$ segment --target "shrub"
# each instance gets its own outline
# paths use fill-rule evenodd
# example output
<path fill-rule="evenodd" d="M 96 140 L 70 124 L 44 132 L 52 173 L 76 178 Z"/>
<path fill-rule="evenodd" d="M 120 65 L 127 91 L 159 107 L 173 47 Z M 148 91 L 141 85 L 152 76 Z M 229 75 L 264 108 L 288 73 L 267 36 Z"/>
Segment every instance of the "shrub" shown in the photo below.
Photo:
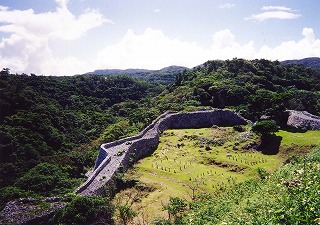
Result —
<path fill-rule="evenodd" d="M 31 197 L 35 197 L 37 196 L 33 193 L 28 191 L 21 190 L 20 188 L 11 186 L 10 186 L 0 189 L 0 212 L 1 210 L 7 202 L 12 201 L 19 198 Z"/>
<path fill-rule="evenodd" d="M 239 125 L 234 125 L 236 126 L 233 126 L 233 128 L 235 131 L 242 132 L 246 130 L 241 126 Z"/>
<path fill-rule="evenodd" d="M 113 224 L 112 215 L 113 217 L 114 209 L 109 199 L 100 197 L 76 196 L 71 202 L 67 204 L 65 208 L 58 210 L 53 218 L 53 221 L 58 224 L 65 225 L 63 224 L 70 225 L 76 225 L 93 224 L 91 223 L 100 224 Z"/>
<path fill-rule="evenodd" d="M 15 186 L 27 191 L 32 191 L 37 194 L 44 196 L 50 196 L 60 194 L 64 194 L 71 190 L 77 183 L 77 180 L 71 179 L 68 175 L 68 173 L 64 172 L 62 168 L 56 165 L 51 164 L 47 163 L 41 163 L 27 172 L 24 176 L 20 178 L 16 181 Z"/>
<path fill-rule="evenodd" d="M 265 120 L 255 123 L 252 129 L 253 132 L 263 135 L 266 135 L 271 134 L 278 131 L 279 129 L 279 128 L 274 121 L 270 120 Z"/>

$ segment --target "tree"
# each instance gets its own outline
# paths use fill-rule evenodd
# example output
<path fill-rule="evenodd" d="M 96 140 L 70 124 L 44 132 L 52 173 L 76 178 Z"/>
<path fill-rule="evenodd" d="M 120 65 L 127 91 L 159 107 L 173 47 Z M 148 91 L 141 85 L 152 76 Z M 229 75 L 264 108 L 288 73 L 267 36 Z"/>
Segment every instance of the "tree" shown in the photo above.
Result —
<path fill-rule="evenodd" d="M 252 129 L 252 131 L 263 136 L 269 135 L 274 133 L 278 131 L 279 129 L 279 128 L 276 123 L 272 120 L 262 120 L 264 121 L 260 121 L 256 123 L 255 123 Z"/>
<path fill-rule="evenodd" d="M 177 221 L 181 219 L 182 213 L 186 210 L 187 204 L 184 200 L 178 197 L 170 197 L 169 204 L 164 206 L 163 205 L 163 209 L 168 211 L 169 218 L 170 220 L 172 215 L 174 217 L 174 221 Z"/>
<path fill-rule="evenodd" d="M 279 130 L 279 128 L 274 121 L 270 120 L 265 120 L 263 121 L 258 122 L 253 126 L 252 131 L 254 132 L 261 135 L 261 143 L 258 149 L 262 151 L 263 154 L 277 154 L 279 151 L 279 149 L 282 137 L 274 135 L 276 134 L 273 134 Z"/>
<path fill-rule="evenodd" d="M 71 190 L 77 183 L 76 179 L 71 179 L 66 172 L 62 170 L 59 166 L 47 163 L 40 163 L 29 171 L 23 176 L 16 181 L 15 186 L 19 187 L 23 190 L 29 191 L 33 191 L 34 193 L 46 196 L 61 194 L 63 194 Z"/>
<path fill-rule="evenodd" d="M 113 224 L 112 218 L 114 211 L 114 207 L 109 199 L 98 197 L 80 196 L 76 196 L 71 202 L 66 205 L 66 207 L 58 211 L 57 212 L 54 217 L 53 220 L 56 224 L 67 225 L 71 224 L 76 225 L 81 224 L 85 225 L 86 224 Z"/>
<path fill-rule="evenodd" d="M 131 221 L 137 214 L 133 209 L 132 211 L 131 206 L 127 205 L 120 205 L 116 208 L 118 208 L 118 214 L 120 215 L 118 215 L 120 219 L 124 225 L 127 225 L 129 221 Z"/>
<path fill-rule="evenodd" d="M 3 68 L 1 72 L 0 73 L 1 77 L 2 76 L 10 75 L 10 69 L 8 68 Z"/>

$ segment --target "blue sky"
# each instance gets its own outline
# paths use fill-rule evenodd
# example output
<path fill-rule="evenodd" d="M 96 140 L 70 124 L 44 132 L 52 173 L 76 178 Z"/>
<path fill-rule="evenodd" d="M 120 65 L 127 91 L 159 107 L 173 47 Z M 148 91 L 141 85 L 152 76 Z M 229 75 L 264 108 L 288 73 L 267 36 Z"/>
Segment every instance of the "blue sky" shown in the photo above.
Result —
<path fill-rule="evenodd" d="M 134 68 L 157 69 L 172 65 L 192 67 L 213 59 L 231 59 L 235 57 L 248 59 L 263 58 L 273 60 L 298 59 L 308 57 L 320 57 L 320 0 L 261 0 L 257 1 L 243 0 L 127 0 L 0 0 L 0 66 L 11 68 L 11 72 L 23 73 L 32 73 L 48 75 L 68 75 L 79 74 L 98 69 L 119 69 Z"/>

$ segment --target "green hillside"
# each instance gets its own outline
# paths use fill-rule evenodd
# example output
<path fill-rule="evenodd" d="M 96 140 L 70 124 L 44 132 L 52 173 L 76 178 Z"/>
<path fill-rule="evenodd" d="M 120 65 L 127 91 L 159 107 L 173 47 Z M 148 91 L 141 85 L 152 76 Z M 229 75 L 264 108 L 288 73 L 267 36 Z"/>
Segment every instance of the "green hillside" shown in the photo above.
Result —
<path fill-rule="evenodd" d="M 150 82 L 158 83 L 164 85 L 168 85 L 174 82 L 175 78 L 177 75 L 185 70 L 189 70 L 189 69 L 185 67 L 175 66 L 170 66 L 157 70 L 135 69 L 130 69 L 122 70 L 114 69 L 96 70 L 92 72 L 88 72 L 87 74 L 97 75 L 110 76 L 114 76 L 125 75 L 131 77 L 141 79 Z"/>
<path fill-rule="evenodd" d="M 166 109 L 175 109 L 179 110 L 193 106 L 210 106 L 220 108 L 226 107 L 235 109 L 248 119 L 256 120 L 262 115 L 279 116 L 279 113 L 286 109 L 305 110 L 313 114 L 319 115 L 320 111 L 320 72 L 298 65 L 282 65 L 279 61 L 257 60 L 252 60 L 235 59 L 223 61 L 209 61 L 177 76 L 175 83 L 168 87 L 166 91 L 160 95 L 157 104 Z"/>
<path fill-rule="evenodd" d="M 316 115 L 320 115 L 320 72 L 300 65 L 282 65 L 279 61 L 234 59 L 223 61 L 210 61 L 189 70 L 181 70 L 177 73 L 176 68 L 169 68 L 159 75 L 149 77 L 153 83 L 126 76 L 112 76 L 90 75 L 63 77 L 10 74 L 8 68 L 0 72 L 0 202 L 2 208 L 5 202 L 22 197 L 31 197 L 52 196 L 70 194 L 82 182 L 86 179 L 84 174 L 93 167 L 100 144 L 116 140 L 120 138 L 136 134 L 149 124 L 158 116 L 168 110 L 182 110 L 186 111 L 210 107 L 233 109 L 247 119 L 257 121 L 263 114 L 281 123 L 286 119 L 281 116 L 284 109 L 304 110 Z M 249 159 L 247 155 L 238 163 L 235 157 L 225 157 L 235 149 L 243 147 L 240 142 L 238 147 L 233 140 L 224 142 L 223 146 L 209 151 L 198 148 L 192 157 L 204 157 L 196 163 L 202 167 L 201 171 L 207 176 L 211 164 L 221 163 L 239 170 L 246 167 L 244 174 L 234 177 L 240 183 L 248 177 L 256 177 L 256 168 L 266 166 L 266 172 L 273 172 L 282 161 L 288 158 L 287 153 L 292 153 L 297 157 L 307 154 L 311 148 L 303 147 L 306 143 L 318 140 L 317 133 L 297 131 L 291 132 L 285 126 L 277 135 L 282 137 L 279 152 L 273 164 L 268 159 L 274 157 L 259 154 L 260 162 Z M 189 169 L 190 174 L 182 176 L 175 183 L 193 180 L 198 174 L 193 174 L 191 158 L 186 158 L 179 153 L 167 156 L 167 161 L 159 162 L 164 153 L 159 153 L 158 158 L 150 161 L 140 168 L 146 174 L 151 171 L 158 175 L 149 178 L 160 178 L 170 168 L 171 179 L 176 180 L 179 170 Z M 111 201 L 77 197 L 73 199 L 67 209 L 72 214 L 76 204 L 97 204 L 101 206 L 103 201 Z M 225 139 L 238 134 L 231 128 L 226 128 Z M 215 182 L 209 181 L 210 191 L 219 189 Z M 192 213 L 197 216 L 196 211 L 189 211 L 183 218 L 191 218 Z M 155 188 L 143 186 L 146 195 Z M 64 221 L 66 212 L 61 212 L 58 221 Z M 117 191 L 127 187 L 121 181 Z M 253 142 L 259 143 L 259 136 L 255 136 Z M 193 136 L 189 133 L 182 134 L 176 131 L 178 135 Z M 219 182 L 228 183 L 227 176 Z M 62 223 L 71 224 L 72 216 L 67 221 Z M 181 141 L 175 140 L 169 145 L 174 145 Z M 164 137 L 169 138 L 171 133 L 165 133 Z M 124 207 L 125 212 L 129 213 L 131 209 Z M 177 163 L 185 158 L 187 163 Z M 220 173 L 226 169 L 218 166 Z M 168 82 L 175 76 L 173 83 Z M 115 217 L 120 209 L 116 208 Z M 160 147 L 166 142 L 160 142 Z M 168 84 L 164 86 L 159 83 Z"/>
<path fill-rule="evenodd" d="M 306 67 L 309 67 L 313 69 L 320 70 L 320 58 L 318 57 L 308 57 L 310 58 L 306 58 L 297 60 L 287 60 L 280 62 L 285 65 L 292 64 L 300 64 Z"/>
<path fill-rule="evenodd" d="M 57 191 L 50 192 L 51 186 L 46 184 L 40 192 L 37 188 L 31 188 L 33 182 L 40 186 L 49 179 L 54 183 L 60 183 L 61 193 L 72 190 L 83 181 L 85 173 L 94 163 L 100 143 L 115 140 L 131 133 L 136 133 L 158 115 L 140 114 L 138 110 L 149 100 L 146 100 L 162 92 L 162 86 L 150 84 L 140 80 L 124 76 L 118 77 L 85 76 L 63 77 L 29 76 L 4 74 L 0 76 L 0 165 L 0 178 L 1 188 L 10 187 L 15 187 L 13 196 L 27 196 L 31 190 L 33 194 L 46 195 L 56 195 Z M 40 173 L 54 166 L 53 171 L 64 174 L 63 179 L 77 179 L 76 184 L 64 185 L 55 179 L 56 174 L 49 175 Z M 132 119 L 122 118 L 126 112 L 132 115 Z M 7 193 L 7 189 L 0 189 L 0 193 Z M 121 124 L 121 129 L 116 127 L 117 123 Z M 43 175 L 47 176 L 42 179 Z"/>

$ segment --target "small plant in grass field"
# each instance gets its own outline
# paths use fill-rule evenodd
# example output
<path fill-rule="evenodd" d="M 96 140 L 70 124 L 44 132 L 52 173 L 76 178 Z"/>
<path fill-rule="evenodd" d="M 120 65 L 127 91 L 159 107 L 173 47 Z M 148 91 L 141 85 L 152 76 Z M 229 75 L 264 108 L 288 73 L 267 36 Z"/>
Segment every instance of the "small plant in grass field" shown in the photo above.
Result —
<path fill-rule="evenodd" d="M 183 199 L 176 197 L 173 198 L 171 197 L 168 205 L 163 206 L 163 209 L 168 211 L 169 220 L 173 219 L 175 223 L 176 223 L 181 220 L 182 217 L 184 212 L 185 212 L 187 208 L 187 204 Z"/>
<path fill-rule="evenodd" d="M 126 205 L 119 205 L 118 207 L 117 205 L 118 215 L 118 216 L 121 221 L 124 225 L 128 224 L 137 214 L 136 212 L 132 210 L 130 206 Z"/>
<path fill-rule="evenodd" d="M 233 127 L 233 128 L 235 131 L 242 132 L 245 130 L 241 125 L 236 125 L 234 126 Z"/>
<path fill-rule="evenodd" d="M 261 180 L 262 179 L 266 179 L 269 175 L 269 174 L 264 168 L 260 168 L 260 166 L 257 170 L 258 174 Z"/>

